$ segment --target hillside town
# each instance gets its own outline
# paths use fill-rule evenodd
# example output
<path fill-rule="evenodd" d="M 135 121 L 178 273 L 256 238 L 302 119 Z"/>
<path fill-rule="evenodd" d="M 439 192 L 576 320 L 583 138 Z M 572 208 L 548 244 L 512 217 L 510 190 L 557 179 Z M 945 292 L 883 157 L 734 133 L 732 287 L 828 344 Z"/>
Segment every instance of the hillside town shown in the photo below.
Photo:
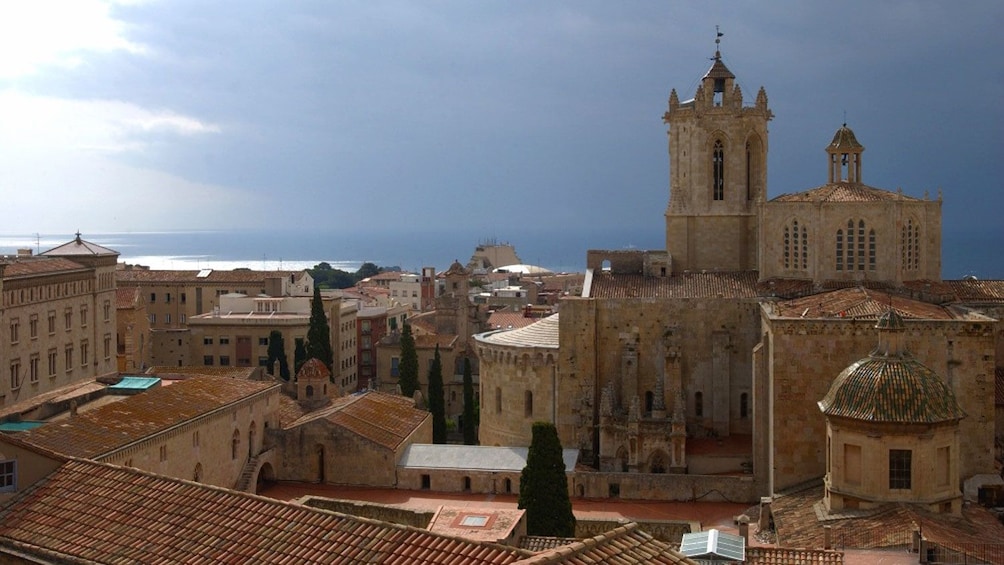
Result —
<path fill-rule="evenodd" d="M 82 235 L 41 253 L 19 248 L 0 258 L 0 432 L 0 563 L 164 562 L 471 563 L 1004 563 L 1004 281 L 942 280 L 942 192 L 914 196 L 865 184 L 863 143 L 847 124 L 835 124 L 833 139 L 804 140 L 820 147 L 819 177 L 806 179 L 803 190 L 767 199 L 768 123 L 775 117 L 763 87 L 750 97 L 717 53 L 693 92 L 671 91 L 665 112 L 670 166 L 664 249 L 584 249 L 585 271 L 559 274 L 521 260 L 514 245 L 490 239 L 444 271 L 381 271 L 346 289 L 320 288 L 309 270 L 156 270 L 119 261 L 120 253 Z M 534 531 L 532 510 L 518 503 L 540 421 L 556 433 L 575 524 L 572 536 Z M 412 363 L 418 383 L 404 381 Z"/>

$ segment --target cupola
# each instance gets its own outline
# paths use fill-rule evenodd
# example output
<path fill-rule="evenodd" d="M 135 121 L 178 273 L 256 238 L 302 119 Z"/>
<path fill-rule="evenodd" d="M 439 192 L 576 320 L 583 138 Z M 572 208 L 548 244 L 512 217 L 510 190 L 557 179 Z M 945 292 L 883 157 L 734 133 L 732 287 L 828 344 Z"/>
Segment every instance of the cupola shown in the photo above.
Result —
<path fill-rule="evenodd" d="M 862 183 L 861 168 L 861 159 L 864 148 L 857 140 L 853 131 L 845 123 L 836 132 L 831 142 L 826 148 L 829 158 L 829 183 L 847 182 L 852 183 Z"/>

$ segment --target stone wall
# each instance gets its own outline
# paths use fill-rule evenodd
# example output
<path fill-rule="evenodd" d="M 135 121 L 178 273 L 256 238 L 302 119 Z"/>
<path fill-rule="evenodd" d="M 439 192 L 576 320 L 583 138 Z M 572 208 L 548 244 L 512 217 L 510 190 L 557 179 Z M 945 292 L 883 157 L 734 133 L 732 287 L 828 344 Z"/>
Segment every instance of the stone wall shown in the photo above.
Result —
<path fill-rule="evenodd" d="M 752 475 L 729 476 L 676 474 L 606 473 L 583 472 L 574 474 L 570 480 L 571 489 L 576 497 L 594 498 L 618 498 L 628 500 L 683 501 L 753 503 L 759 500 Z"/>
<path fill-rule="evenodd" d="M 768 404 L 761 414 L 766 420 L 764 427 L 770 442 L 773 492 L 825 475 L 825 420 L 816 403 L 826 395 L 832 382 L 847 366 L 867 356 L 876 345 L 878 336 L 874 320 L 832 319 L 771 319 L 768 306 L 764 307 L 765 350 L 770 357 L 767 362 Z M 960 475 L 964 478 L 975 474 L 993 471 L 993 323 L 966 321 L 916 321 L 906 320 L 905 348 L 921 362 L 946 379 L 967 416 L 960 424 L 960 435 L 966 439 L 960 447 Z"/>
<path fill-rule="evenodd" d="M 409 490 L 429 490 L 438 492 L 496 494 L 519 494 L 519 488 L 521 471 L 490 471 L 447 469 L 423 469 L 398 467 L 397 472 L 397 488 Z"/>
<path fill-rule="evenodd" d="M 307 496 L 293 501 L 298 504 L 329 511 L 424 529 L 427 528 L 436 513 L 434 510 L 412 510 L 374 503 L 336 499 L 314 496 Z"/>
<path fill-rule="evenodd" d="M 701 531 L 701 524 L 697 522 L 664 520 L 650 520 L 646 521 L 636 521 L 640 529 L 649 534 L 656 539 L 670 544 L 679 545 L 684 534 Z M 624 525 L 627 521 L 592 519 L 578 519 L 576 522 L 575 537 L 582 539 L 598 536 Z"/>

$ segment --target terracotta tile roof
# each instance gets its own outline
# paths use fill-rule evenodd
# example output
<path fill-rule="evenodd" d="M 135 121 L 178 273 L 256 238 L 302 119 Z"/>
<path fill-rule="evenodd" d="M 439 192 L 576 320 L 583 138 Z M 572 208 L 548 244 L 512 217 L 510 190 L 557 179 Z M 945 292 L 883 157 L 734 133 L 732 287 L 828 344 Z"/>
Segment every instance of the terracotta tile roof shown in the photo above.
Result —
<path fill-rule="evenodd" d="M 769 297 L 793 298 L 812 294 L 815 290 L 813 280 L 793 279 L 782 279 L 778 278 L 761 281 L 757 283 L 757 292 L 760 296 Z"/>
<path fill-rule="evenodd" d="M 284 394 L 279 394 L 279 405 L 278 412 L 280 427 L 285 428 L 306 415 L 308 412 L 298 401 Z"/>
<path fill-rule="evenodd" d="M 64 256 L 68 255 L 89 256 L 120 255 L 118 252 L 94 243 L 81 239 L 79 232 L 75 239 L 51 249 L 43 252 L 39 255 L 48 256 Z"/>
<path fill-rule="evenodd" d="M 526 327 L 538 321 L 538 318 L 527 317 L 522 311 L 516 312 L 507 310 L 503 311 L 496 311 L 491 313 L 487 321 L 487 329 L 510 329 Z"/>
<path fill-rule="evenodd" d="M 68 420 L 53 422 L 23 433 L 20 437 L 24 440 L 55 452 L 75 457 L 96 458 L 136 441 L 149 437 L 167 429 L 182 421 L 189 420 L 277 385 L 271 383 L 205 376 L 187 379 L 168 386 L 155 388 L 115 403 L 82 412 Z"/>
<path fill-rule="evenodd" d="M 949 280 L 943 282 L 952 289 L 960 302 L 973 303 L 1004 303 L 1004 280 Z"/>
<path fill-rule="evenodd" d="M 909 201 L 918 202 L 921 200 L 901 193 L 872 187 L 859 183 L 839 182 L 825 185 L 797 193 L 780 195 L 772 199 L 771 202 L 865 202 L 888 201 Z"/>
<path fill-rule="evenodd" d="M 68 259 L 60 257 L 52 257 L 46 258 L 34 257 L 22 260 L 20 259 L 10 262 L 4 263 L 3 274 L 3 279 L 9 279 L 17 277 L 26 277 L 51 274 L 60 272 L 73 271 L 78 271 L 85 272 L 91 270 L 80 264 Z"/>
<path fill-rule="evenodd" d="M 816 549 L 800 549 L 754 546 L 747 546 L 745 565 L 844 565 L 844 553 L 840 551 Z"/>
<path fill-rule="evenodd" d="M 116 309 L 134 309 L 139 305 L 140 293 L 139 289 L 135 287 L 131 288 L 116 288 Z"/>
<path fill-rule="evenodd" d="M 4 548 L 56 562 L 179 563 L 456 563 L 492 565 L 512 564 L 530 555 L 523 550 L 491 544 L 481 544 L 408 527 L 345 515 L 96 462 L 74 459 L 0 510 L 0 552 Z"/>
<path fill-rule="evenodd" d="M 145 374 L 157 376 L 166 380 L 182 379 L 191 376 L 207 376 L 224 377 L 234 379 L 250 380 L 259 373 L 259 367 L 213 366 L 190 365 L 188 366 L 153 366 L 147 370 Z"/>
<path fill-rule="evenodd" d="M 559 347 L 559 314 L 555 314 L 536 321 L 532 324 L 518 329 L 498 331 L 479 335 L 478 340 L 490 344 L 518 347 L 544 347 L 556 349 Z"/>
<path fill-rule="evenodd" d="M 666 277 L 652 277 L 641 275 L 614 274 L 594 271 L 592 279 L 590 297 L 597 298 L 756 298 L 758 274 L 754 271 L 688 273 Z"/>
<path fill-rule="evenodd" d="M 316 358 L 311 358 L 304 362 L 296 376 L 297 379 L 324 380 L 330 378 L 331 373 L 322 361 Z"/>
<path fill-rule="evenodd" d="M 877 319 L 891 307 L 903 318 L 914 319 L 954 320 L 963 317 L 949 308 L 927 303 L 872 289 L 857 287 L 820 293 L 773 304 L 773 316 L 785 318 L 830 318 Z"/>
<path fill-rule="evenodd" d="M 153 270 L 132 268 L 116 270 L 116 279 L 120 285 L 131 283 L 190 283 L 213 284 L 236 283 L 263 283 L 267 278 L 286 277 L 300 274 L 304 271 L 261 271 L 240 269 L 236 270 L 213 270 L 205 277 L 198 276 L 201 271 L 195 270 Z"/>
<path fill-rule="evenodd" d="M 659 541 L 640 529 L 636 523 L 630 523 L 594 537 L 576 541 L 537 554 L 532 557 L 519 561 L 520 564 L 541 564 L 556 563 L 582 565 L 591 565 L 601 563 L 611 565 L 671 564 L 681 564 L 696 565 L 697 562 L 688 558 L 672 548 L 669 544 Z"/>
<path fill-rule="evenodd" d="M 975 505 L 964 505 L 961 517 L 927 512 L 920 507 L 901 503 L 891 503 L 872 510 L 862 512 L 860 517 L 818 520 L 824 488 L 820 485 L 773 498 L 772 511 L 777 532 L 777 544 L 782 547 L 822 548 L 824 539 L 823 525 L 831 526 L 832 542 L 840 547 L 864 549 L 910 545 L 913 531 L 921 527 L 926 538 L 967 543 L 985 543 L 1004 538 L 1004 525 L 997 521 L 987 510 Z"/>
<path fill-rule="evenodd" d="M 546 551 L 578 541 L 578 538 L 567 538 L 544 536 L 531 536 L 522 536 L 519 541 L 519 547 L 535 553 Z"/>
<path fill-rule="evenodd" d="M 321 418 L 374 443 L 391 450 L 395 450 L 427 419 L 432 417 L 429 412 L 415 408 L 413 399 L 401 396 L 374 391 L 368 391 L 334 399 L 331 406 L 309 413 L 291 424 L 286 429 L 293 428 Z"/>
<path fill-rule="evenodd" d="M 454 346 L 458 340 L 458 336 L 446 334 L 447 335 L 414 335 L 415 344 L 417 349 L 433 349 L 438 345 L 441 349 L 450 348 Z"/>

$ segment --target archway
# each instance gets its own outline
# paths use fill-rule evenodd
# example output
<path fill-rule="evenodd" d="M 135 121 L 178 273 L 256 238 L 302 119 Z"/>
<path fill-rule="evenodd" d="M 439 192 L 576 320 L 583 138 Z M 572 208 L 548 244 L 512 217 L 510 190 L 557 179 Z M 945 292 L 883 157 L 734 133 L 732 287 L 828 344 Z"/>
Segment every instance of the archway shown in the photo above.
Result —
<path fill-rule="evenodd" d="M 203 469 L 201 463 L 197 462 L 194 470 L 193 477 L 193 482 L 201 482 L 203 475 Z"/>
<path fill-rule="evenodd" d="M 655 474 L 662 474 L 666 473 L 668 467 L 666 454 L 661 451 L 657 451 L 652 454 L 649 463 L 649 472 Z"/>
<path fill-rule="evenodd" d="M 265 462 L 258 471 L 255 486 L 255 493 L 261 492 L 267 485 L 276 481 L 275 473 L 271 463 Z"/>

